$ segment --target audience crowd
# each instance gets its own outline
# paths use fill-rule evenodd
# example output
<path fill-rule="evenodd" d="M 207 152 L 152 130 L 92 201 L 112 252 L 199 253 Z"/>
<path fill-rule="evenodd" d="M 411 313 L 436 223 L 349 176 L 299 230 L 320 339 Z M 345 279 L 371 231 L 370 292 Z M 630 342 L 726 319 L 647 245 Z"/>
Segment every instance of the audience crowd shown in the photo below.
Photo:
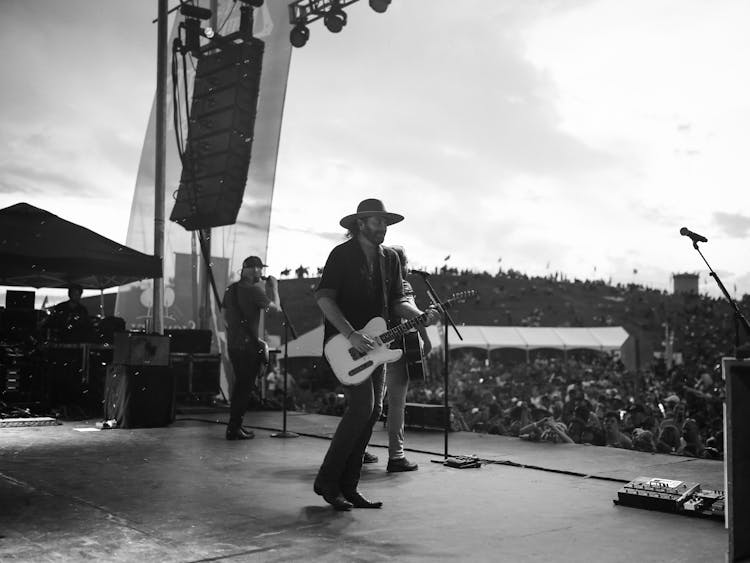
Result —
<path fill-rule="evenodd" d="M 675 371 L 661 370 L 663 377 L 650 373 L 628 374 L 618 359 L 610 356 L 582 359 L 538 358 L 528 364 L 487 366 L 469 354 L 451 362 L 448 397 L 453 416 L 453 429 L 513 436 L 528 440 L 547 440 L 704 457 L 719 458 L 722 454 L 722 409 L 723 391 L 719 375 L 706 372 L 701 373 L 686 385 L 681 377 L 674 377 Z M 408 402 L 442 404 L 444 400 L 442 378 L 412 382 Z"/>
<path fill-rule="evenodd" d="M 489 361 L 479 355 L 456 350 L 451 355 L 448 393 L 453 429 L 516 436 L 521 439 L 567 442 L 717 459 L 723 457 L 723 384 L 720 363 L 722 357 L 732 355 L 735 342 L 733 312 L 725 300 L 694 294 L 673 294 L 637 285 L 613 285 L 600 281 L 569 281 L 559 274 L 533 278 L 512 270 L 492 276 L 486 273 L 456 272 L 443 270 L 434 282 L 445 295 L 471 287 L 482 287 L 479 297 L 457 313 L 462 323 L 532 326 L 596 326 L 619 325 L 638 338 L 644 354 L 637 369 L 626 369 L 618 356 L 586 351 L 570 352 L 566 358 L 554 353 L 535 353 L 530 361 Z M 407 402 L 434 404 L 444 404 L 442 362 L 433 356 L 427 378 L 411 382 Z M 315 394 L 303 388 L 305 409 L 328 414 L 341 414 L 346 404 L 340 389 L 318 390 Z M 738 300 L 740 310 L 748 309 L 750 295 Z"/>

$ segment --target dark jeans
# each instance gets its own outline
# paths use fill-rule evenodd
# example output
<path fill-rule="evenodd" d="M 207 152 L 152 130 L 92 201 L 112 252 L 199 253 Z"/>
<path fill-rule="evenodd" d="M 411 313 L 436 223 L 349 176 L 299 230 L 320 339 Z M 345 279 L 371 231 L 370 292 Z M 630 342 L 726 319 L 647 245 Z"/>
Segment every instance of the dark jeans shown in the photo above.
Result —
<path fill-rule="evenodd" d="M 316 479 L 316 485 L 334 493 L 355 491 L 358 486 L 364 453 L 371 436 L 373 427 L 379 418 L 382 410 L 385 381 L 382 365 L 372 375 L 367 381 L 355 386 L 345 386 L 344 390 L 347 400 L 347 407 L 333 437 Z"/>
<path fill-rule="evenodd" d="M 234 381 L 230 398 L 230 408 L 229 429 L 236 429 L 241 426 L 244 414 L 248 408 L 250 400 L 250 393 L 255 386 L 263 366 L 263 351 L 251 346 L 247 348 L 229 348 L 228 353 L 234 372 Z"/>

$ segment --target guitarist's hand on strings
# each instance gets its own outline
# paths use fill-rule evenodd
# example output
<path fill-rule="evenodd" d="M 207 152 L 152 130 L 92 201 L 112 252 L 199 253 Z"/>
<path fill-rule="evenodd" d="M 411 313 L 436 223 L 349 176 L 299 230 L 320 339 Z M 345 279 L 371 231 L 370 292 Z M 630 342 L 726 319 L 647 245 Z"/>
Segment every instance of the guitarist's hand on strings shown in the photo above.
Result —
<path fill-rule="evenodd" d="M 372 350 L 375 346 L 375 342 L 371 337 L 364 333 L 357 331 L 352 331 L 348 339 L 354 348 L 359 352 L 365 354 Z"/>

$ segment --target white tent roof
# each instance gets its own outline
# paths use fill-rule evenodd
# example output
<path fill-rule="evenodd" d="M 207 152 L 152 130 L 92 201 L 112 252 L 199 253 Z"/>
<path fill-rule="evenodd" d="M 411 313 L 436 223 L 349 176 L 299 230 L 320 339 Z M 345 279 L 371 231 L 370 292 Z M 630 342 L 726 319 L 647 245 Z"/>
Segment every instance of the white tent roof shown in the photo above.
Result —
<path fill-rule="evenodd" d="M 504 348 L 533 349 L 545 348 L 560 349 L 586 349 L 606 351 L 619 350 L 630 335 L 621 327 L 524 327 L 463 325 L 458 327 L 464 340 L 459 340 L 451 327 L 449 331 L 449 345 L 451 349 L 466 348 L 478 348 L 491 350 Z M 288 343 L 289 357 L 322 357 L 323 335 L 323 324 Z M 430 326 L 427 330 L 434 348 L 440 347 L 443 342 L 442 328 Z M 283 341 L 280 347 L 282 351 L 279 357 L 283 357 Z"/>
<path fill-rule="evenodd" d="M 323 339 L 324 331 L 322 324 L 314 329 L 301 335 L 296 339 L 289 341 L 288 346 L 289 357 L 318 357 L 322 356 Z M 282 341 L 280 347 L 281 351 L 280 358 L 284 358 L 284 347 Z"/>
<path fill-rule="evenodd" d="M 587 349 L 607 351 L 619 350 L 628 338 L 628 333 L 621 327 L 519 327 L 497 326 L 464 326 L 457 327 L 463 338 L 461 341 L 450 326 L 449 331 L 449 345 L 451 349 L 471 347 L 491 350 L 503 348 L 534 349 L 544 348 L 561 349 Z M 441 346 L 443 339 L 442 327 L 430 326 L 427 330 L 434 348 Z"/>

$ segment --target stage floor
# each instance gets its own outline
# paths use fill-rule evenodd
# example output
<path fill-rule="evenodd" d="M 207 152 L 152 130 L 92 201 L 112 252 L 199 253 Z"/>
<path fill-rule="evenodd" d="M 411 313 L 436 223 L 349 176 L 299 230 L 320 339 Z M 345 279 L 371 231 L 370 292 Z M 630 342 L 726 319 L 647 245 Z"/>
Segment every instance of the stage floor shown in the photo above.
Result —
<path fill-rule="evenodd" d="M 302 436 L 283 439 L 270 436 L 283 426 L 280 412 L 249 412 L 244 424 L 257 430 L 255 440 L 228 443 L 224 438 L 225 412 L 178 415 L 178 420 L 167 428 L 95 431 L 94 421 L 38 427 L 0 429 L 0 561 L 112 561 L 116 562 L 273 561 L 572 561 L 724 562 L 728 535 L 721 521 L 613 505 L 618 488 L 641 475 L 696 482 L 704 488 L 724 489 L 722 462 L 589 446 L 524 442 L 520 439 L 460 432 L 448 434 L 450 455 L 475 454 L 491 462 L 477 469 L 453 469 L 441 465 L 445 437 L 441 431 L 407 430 L 408 458 L 420 464 L 417 472 L 387 474 L 387 435 L 378 423 L 369 450 L 379 456 L 379 463 L 365 466 L 360 489 L 370 498 L 384 501 L 383 509 L 335 512 L 311 491 L 313 480 L 338 418 L 289 412 L 286 427 Z"/>

